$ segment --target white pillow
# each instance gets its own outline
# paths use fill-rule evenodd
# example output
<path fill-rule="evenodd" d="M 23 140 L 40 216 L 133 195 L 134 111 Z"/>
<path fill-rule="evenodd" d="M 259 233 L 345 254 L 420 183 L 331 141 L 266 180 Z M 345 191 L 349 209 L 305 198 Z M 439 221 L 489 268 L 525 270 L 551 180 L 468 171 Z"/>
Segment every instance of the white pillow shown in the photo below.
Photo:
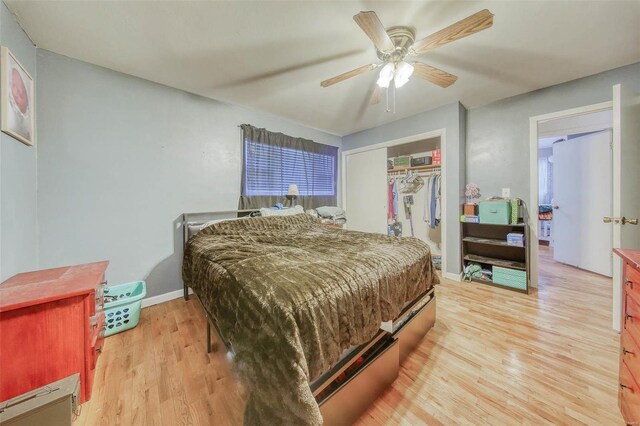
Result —
<path fill-rule="evenodd" d="M 304 213 L 304 209 L 301 205 L 297 205 L 290 208 L 281 209 L 263 208 L 260 209 L 260 213 L 262 217 L 273 216 L 286 216 L 299 214 Z"/>

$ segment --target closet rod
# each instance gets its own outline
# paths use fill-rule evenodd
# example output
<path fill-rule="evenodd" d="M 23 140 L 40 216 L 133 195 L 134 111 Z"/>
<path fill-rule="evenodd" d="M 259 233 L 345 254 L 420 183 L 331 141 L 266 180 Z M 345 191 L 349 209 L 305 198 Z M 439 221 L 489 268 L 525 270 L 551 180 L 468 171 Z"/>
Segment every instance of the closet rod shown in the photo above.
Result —
<path fill-rule="evenodd" d="M 415 175 L 422 175 L 437 174 L 441 173 L 441 170 L 430 170 L 426 171 L 413 171 L 412 174 Z M 407 172 L 402 172 L 396 171 L 394 172 L 389 172 L 386 174 L 390 175 L 397 176 L 403 175 L 407 176 Z"/>

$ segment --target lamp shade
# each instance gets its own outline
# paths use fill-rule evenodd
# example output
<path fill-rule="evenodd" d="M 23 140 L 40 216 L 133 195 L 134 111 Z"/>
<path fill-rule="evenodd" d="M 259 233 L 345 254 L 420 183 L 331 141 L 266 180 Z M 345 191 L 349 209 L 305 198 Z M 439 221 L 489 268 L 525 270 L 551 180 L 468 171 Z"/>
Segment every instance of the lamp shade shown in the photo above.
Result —
<path fill-rule="evenodd" d="M 379 77 L 377 81 L 377 85 L 382 88 L 388 88 L 390 83 L 394 76 L 394 63 L 387 63 L 382 69 L 379 74 Z"/>
<path fill-rule="evenodd" d="M 394 81 L 395 87 L 398 88 L 402 87 L 403 85 L 407 83 L 415 68 L 409 63 L 403 61 L 398 64 L 395 72 Z"/>
<path fill-rule="evenodd" d="M 297 184 L 290 184 L 288 188 L 287 196 L 299 196 L 299 193 Z"/>

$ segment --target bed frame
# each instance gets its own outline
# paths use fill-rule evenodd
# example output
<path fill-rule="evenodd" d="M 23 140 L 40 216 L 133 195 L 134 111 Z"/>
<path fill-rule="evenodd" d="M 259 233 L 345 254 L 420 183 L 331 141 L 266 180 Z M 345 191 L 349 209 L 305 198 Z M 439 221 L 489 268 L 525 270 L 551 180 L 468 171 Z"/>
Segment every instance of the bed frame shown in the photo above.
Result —
<path fill-rule="evenodd" d="M 420 343 L 436 322 L 436 295 L 433 287 L 407 305 L 397 319 L 383 324 L 380 330 L 372 340 L 346 352 L 331 370 L 327 372 L 310 384 L 311 389 L 318 403 L 326 425 L 345 425 L 354 423 L 359 417 L 398 376 L 400 365 L 406 358 Z M 258 210 L 237 210 L 233 211 L 190 213 L 183 214 L 183 249 L 190 237 L 199 232 L 202 225 L 210 220 L 227 219 L 255 215 Z M 225 346 L 227 351 L 233 353 L 232 347 L 223 337 L 213 317 L 198 295 L 194 292 L 207 318 L 207 352 L 212 352 L 211 333 L 213 327 L 218 337 Z M 354 370 L 352 365 L 359 357 L 364 357 L 364 361 Z M 189 300 L 189 290 L 187 285 L 183 283 L 185 301 Z M 351 366 L 351 371 L 346 380 L 340 379 Z"/>
<path fill-rule="evenodd" d="M 183 239 L 183 253 L 189 238 L 199 232 L 202 225 L 212 220 L 231 219 L 240 217 L 253 216 L 259 214 L 259 210 L 234 210 L 230 211 L 210 212 L 187 213 L 183 213 L 182 217 Z M 206 346 L 208 354 L 212 352 L 211 333 L 212 326 L 215 329 L 218 336 L 225 346 L 228 352 L 232 352 L 232 346 L 224 339 L 212 316 L 198 295 L 194 293 L 204 312 L 207 319 Z M 183 296 L 185 301 L 189 301 L 189 288 L 186 283 L 183 283 Z"/>

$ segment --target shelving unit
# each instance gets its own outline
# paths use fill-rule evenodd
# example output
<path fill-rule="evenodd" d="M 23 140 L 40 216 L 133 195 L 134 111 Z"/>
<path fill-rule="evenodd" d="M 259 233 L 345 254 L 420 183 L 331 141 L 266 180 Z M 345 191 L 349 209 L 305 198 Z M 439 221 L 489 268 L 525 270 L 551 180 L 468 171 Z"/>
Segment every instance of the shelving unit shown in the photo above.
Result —
<path fill-rule="evenodd" d="M 487 269 L 491 269 L 495 266 L 526 272 L 526 289 L 520 289 L 494 283 L 493 281 L 484 279 L 474 279 L 473 281 L 521 292 L 528 293 L 530 286 L 529 259 L 529 230 L 526 223 L 510 224 L 461 223 L 462 249 L 462 263 L 465 268 L 470 263 L 476 263 Z M 525 237 L 524 247 L 507 245 L 507 234 L 512 232 L 524 233 Z"/>

